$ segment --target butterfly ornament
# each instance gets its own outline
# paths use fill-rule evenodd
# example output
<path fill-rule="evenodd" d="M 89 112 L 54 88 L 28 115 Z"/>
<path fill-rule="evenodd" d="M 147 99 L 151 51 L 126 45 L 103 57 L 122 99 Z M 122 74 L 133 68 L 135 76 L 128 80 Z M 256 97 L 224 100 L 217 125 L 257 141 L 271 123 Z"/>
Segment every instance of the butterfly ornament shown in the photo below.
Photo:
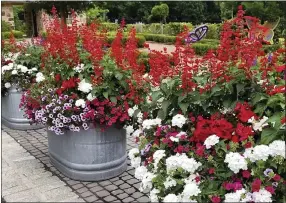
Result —
<path fill-rule="evenodd" d="M 202 25 L 196 28 L 196 29 L 189 33 L 188 37 L 185 39 L 186 43 L 194 43 L 199 41 L 205 36 L 206 36 L 208 30 L 208 26 L 206 25 Z"/>
<path fill-rule="evenodd" d="M 250 16 L 245 16 L 245 20 L 247 25 L 249 29 L 249 38 L 252 39 L 258 39 L 264 42 L 268 43 L 273 44 L 274 30 L 276 28 L 280 21 L 280 17 L 276 22 L 268 22 L 266 21 L 262 26 L 258 21 L 258 20 Z"/>

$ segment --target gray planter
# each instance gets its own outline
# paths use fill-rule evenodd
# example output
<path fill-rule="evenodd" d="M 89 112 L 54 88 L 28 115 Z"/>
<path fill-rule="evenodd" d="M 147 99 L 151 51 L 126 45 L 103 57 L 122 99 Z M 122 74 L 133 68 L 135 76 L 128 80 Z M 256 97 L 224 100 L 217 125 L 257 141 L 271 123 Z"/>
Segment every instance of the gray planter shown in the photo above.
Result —
<path fill-rule="evenodd" d="M 53 131 L 48 131 L 48 144 L 50 159 L 54 166 L 65 175 L 70 178 L 75 180 L 92 181 L 102 180 L 114 177 L 119 175 L 127 169 L 126 152 L 126 131 L 123 129 L 118 129 L 111 127 L 102 132 L 101 132 L 99 128 L 91 128 L 87 130 L 82 130 L 79 132 L 66 131 L 64 135 L 56 135 Z"/>
<path fill-rule="evenodd" d="M 16 87 L 12 86 L 12 87 L 8 89 L 8 95 L 2 96 L 2 107 L 1 105 L 2 115 L 1 120 L 4 125 L 12 129 L 19 130 L 26 130 L 39 129 L 44 127 L 45 126 L 39 125 L 31 125 L 28 119 L 24 117 L 24 112 L 18 108 L 21 100 L 22 95 L 22 91 L 17 90 Z"/>

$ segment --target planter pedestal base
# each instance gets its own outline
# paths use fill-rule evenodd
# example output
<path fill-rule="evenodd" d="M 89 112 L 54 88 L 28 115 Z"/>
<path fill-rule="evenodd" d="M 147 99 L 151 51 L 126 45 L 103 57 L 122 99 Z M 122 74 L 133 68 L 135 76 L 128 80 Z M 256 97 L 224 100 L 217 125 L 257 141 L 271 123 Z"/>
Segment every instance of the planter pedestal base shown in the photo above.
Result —
<path fill-rule="evenodd" d="M 89 181 L 96 181 L 108 179 L 117 176 L 126 171 L 127 167 L 126 140 L 126 131 L 123 129 L 118 129 L 111 127 L 102 132 L 97 128 L 91 128 L 87 130 L 82 130 L 79 132 L 66 131 L 64 135 L 57 135 L 53 132 L 47 130 L 48 136 L 48 140 L 50 160 L 54 166 L 66 176 L 74 180 Z"/>

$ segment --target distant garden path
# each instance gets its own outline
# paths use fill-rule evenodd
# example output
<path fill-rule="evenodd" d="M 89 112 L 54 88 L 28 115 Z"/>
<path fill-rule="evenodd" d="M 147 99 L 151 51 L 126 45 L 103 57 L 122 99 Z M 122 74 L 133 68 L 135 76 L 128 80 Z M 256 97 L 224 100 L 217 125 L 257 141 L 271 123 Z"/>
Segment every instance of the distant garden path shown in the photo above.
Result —
<path fill-rule="evenodd" d="M 163 51 L 165 46 L 167 49 L 167 53 L 170 53 L 175 51 L 175 46 L 173 45 L 166 44 L 149 41 L 146 41 L 147 44 L 149 44 L 149 48 L 152 50 Z M 147 51 L 148 53 L 148 49 L 144 48 L 140 49 L 142 51 Z"/>

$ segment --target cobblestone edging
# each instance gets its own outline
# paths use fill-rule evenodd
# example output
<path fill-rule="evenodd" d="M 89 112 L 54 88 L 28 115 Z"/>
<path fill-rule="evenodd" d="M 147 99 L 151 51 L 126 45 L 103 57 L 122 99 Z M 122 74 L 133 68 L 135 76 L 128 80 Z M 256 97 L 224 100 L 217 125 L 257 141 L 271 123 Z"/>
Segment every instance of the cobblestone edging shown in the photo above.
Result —
<path fill-rule="evenodd" d="M 70 189 L 70 191 L 79 196 L 78 201 L 82 200 L 88 202 L 149 202 L 149 199 L 146 193 L 143 193 L 138 190 L 140 183 L 134 176 L 134 169 L 130 165 L 130 160 L 128 160 L 128 164 L 127 171 L 120 175 L 120 176 L 103 181 L 91 182 L 75 181 L 66 177 L 57 170 L 50 162 L 48 154 L 48 143 L 46 129 L 21 131 L 10 129 L 2 125 L 2 140 L 5 132 L 17 141 L 27 152 L 21 152 L 26 154 L 30 153 L 29 157 L 35 157 L 35 161 L 39 162 L 37 166 L 43 170 L 43 174 L 45 173 L 49 175 L 49 179 L 58 179 L 67 186 L 64 186 Z M 129 138 L 127 138 L 127 150 L 129 150 L 135 146 L 135 143 Z M 4 194 L 4 199 L 9 203 L 9 199 L 5 199 L 7 195 Z M 29 164 L 22 167 L 27 170 Z M 4 149 L 3 142 L 2 147 L 2 153 Z M 6 146 L 5 149 L 11 151 Z M 42 176 L 38 175 L 39 179 Z M 63 197 L 63 194 L 59 195 Z M 50 202 L 52 199 L 48 199 Z"/>

